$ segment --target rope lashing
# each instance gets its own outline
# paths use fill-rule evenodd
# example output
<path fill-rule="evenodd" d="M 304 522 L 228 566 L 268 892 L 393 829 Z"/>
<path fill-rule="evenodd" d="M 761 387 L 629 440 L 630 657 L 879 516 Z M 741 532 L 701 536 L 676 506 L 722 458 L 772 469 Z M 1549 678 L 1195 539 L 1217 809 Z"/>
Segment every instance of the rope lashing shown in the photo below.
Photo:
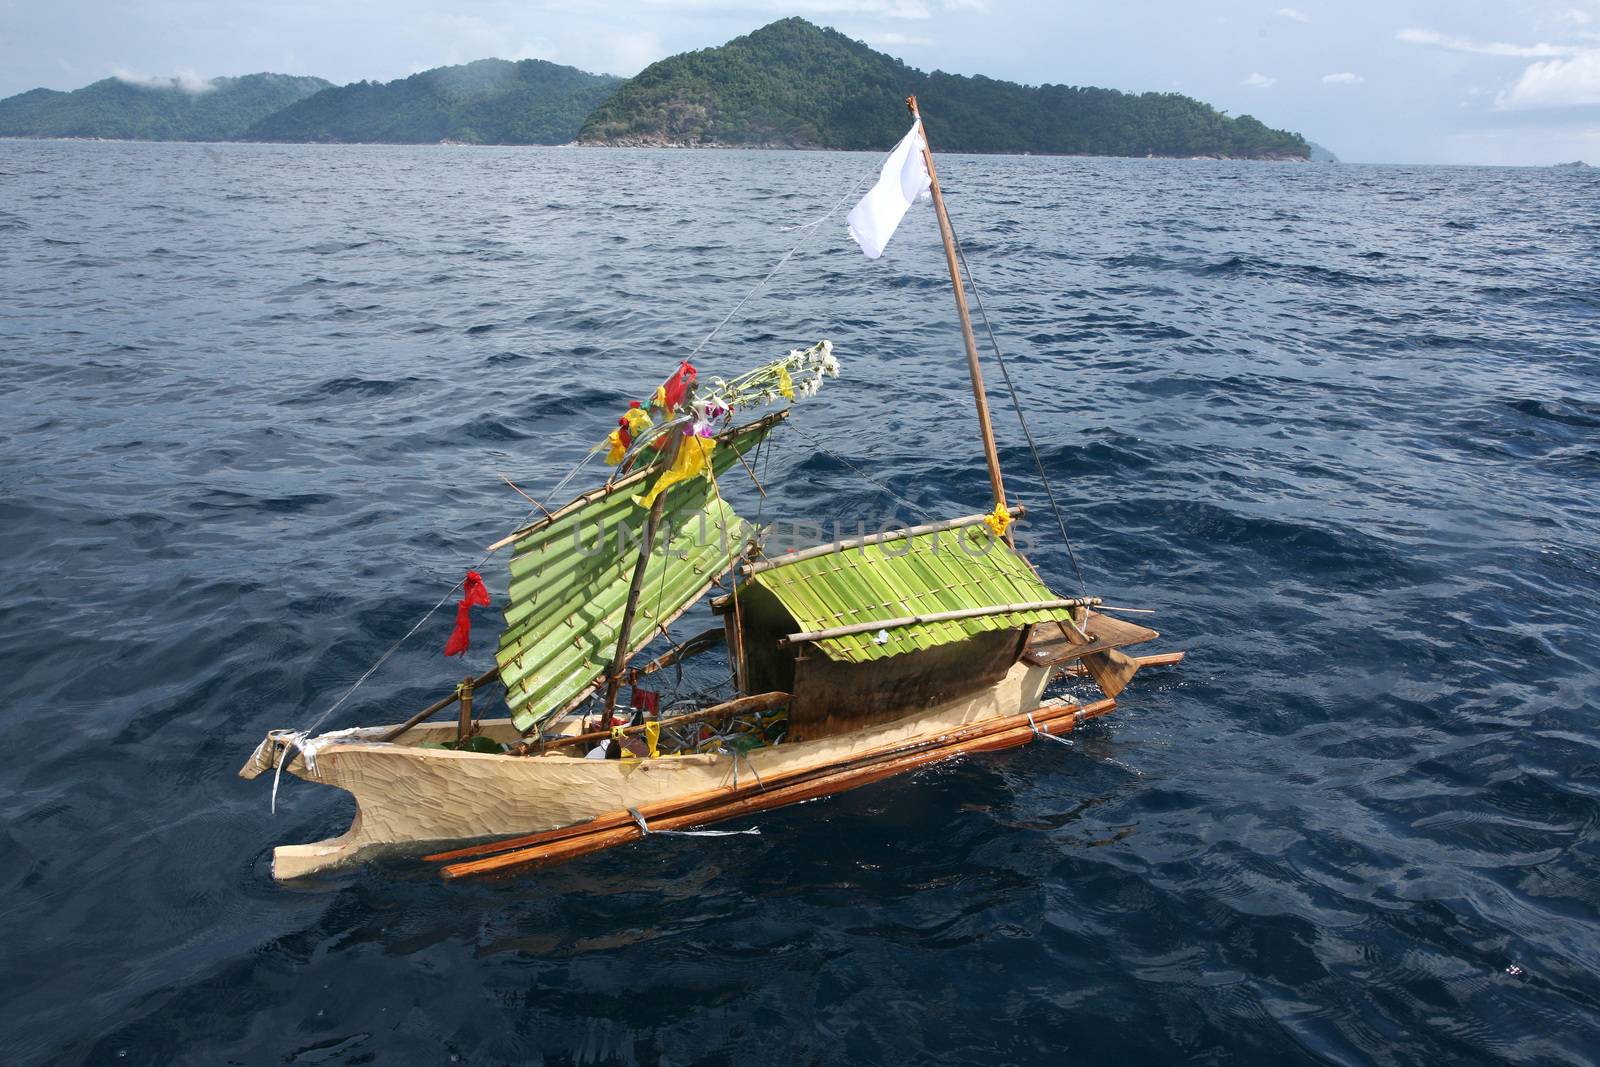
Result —
<path fill-rule="evenodd" d="M 821 216 L 801 228 L 805 231 L 798 241 L 781 257 L 776 265 L 742 297 L 734 307 L 701 341 L 688 356 L 691 361 L 740 310 L 757 292 L 761 290 L 826 221 L 856 194 L 872 175 L 868 174 L 859 180 Z"/>
<path fill-rule="evenodd" d="M 741 835 L 760 835 L 760 830 L 756 827 L 740 830 L 652 830 L 642 814 L 637 808 L 629 807 L 627 811 L 644 836 L 661 835 L 705 837 L 715 837 Z"/>
<path fill-rule="evenodd" d="M 1020 399 L 987 314 L 979 288 L 952 222 L 951 233 L 964 276 L 971 288 L 992 349 L 1004 380 L 1020 425 L 1061 534 L 1062 540 L 1080 587 L 1079 592 L 1086 595 L 1087 585 L 1075 554 L 1062 512 L 1025 415 Z"/>
<path fill-rule="evenodd" d="M 1042 737 L 1050 739 L 1071 747 L 1076 747 L 1070 739 L 1049 733 L 1037 725 L 1031 711 L 1027 715 L 1029 725 L 1035 737 Z M 1099 757 L 1099 761 L 1105 763 L 1113 765 L 1135 777 L 1142 778 L 1142 774 L 1139 770 L 1111 757 Z"/>
<path fill-rule="evenodd" d="M 1029 726 L 1036 738 L 1044 737 L 1073 748 L 1073 742 L 1067 738 L 1052 734 L 1044 730 L 1037 724 L 1031 711 L 1027 715 Z"/>
<path fill-rule="evenodd" d="M 735 773 L 737 773 L 737 768 L 738 760 L 742 755 L 751 773 L 755 778 L 757 786 L 759 791 L 765 792 L 765 786 L 758 772 L 750 760 L 749 753 L 735 748 Z"/>

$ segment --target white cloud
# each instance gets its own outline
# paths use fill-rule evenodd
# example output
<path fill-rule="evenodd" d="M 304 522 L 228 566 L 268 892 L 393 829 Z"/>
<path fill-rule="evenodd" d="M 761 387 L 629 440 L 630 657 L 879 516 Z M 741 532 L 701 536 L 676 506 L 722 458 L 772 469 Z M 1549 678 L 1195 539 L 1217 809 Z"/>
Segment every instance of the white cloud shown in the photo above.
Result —
<path fill-rule="evenodd" d="M 1541 43 L 1521 45 L 1498 42 L 1483 43 L 1447 36 L 1428 29 L 1406 29 L 1397 34 L 1398 40 L 1460 52 L 1497 57 L 1541 60 L 1528 65 L 1515 82 L 1495 96 L 1494 110 L 1504 112 L 1600 106 L 1600 50 L 1590 45 Z M 1589 18 L 1584 12 L 1572 8 L 1563 16 L 1566 21 L 1581 25 Z M 1576 35 L 1591 40 L 1593 35 L 1584 30 Z"/>
<path fill-rule="evenodd" d="M 519 29 L 474 14 L 434 14 L 419 21 L 419 25 L 429 43 L 430 61 L 424 69 L 444 63 L 457 64 L 493 57 L 512 61 L 549 57 L 550 51 L 542 42 L 528 37 Z"/>
<path fill-rule="evenodd" d="M 851 35 L 867 44 L 880 47 L 897 46 L 930 46 L 934 44 L 934 40 L 927 36 L 903 34 L 896 32 L 885 32 L 873 34 Z"/>
<path fill-rule="evenodd" d="M 918 20 L 931 18 L 932 12 L 927 0 L 644 0 L 649 5 L 701 11 L 728 11 L 753 12 L 784 16 L 800 15 L 821 16 L 849 15 Z M 945 0 L 942 6 L 949 9 L 985 10 L 985 0 Z"/>
<path fill-rule="evenodd" d="M 1483 55 L 1517 58 L 1551 58 L 1569 56 L 1581 51 L 1579 47 L 1544 43 L 1529 45 L 1520 45 L 1498 42 L 1481 43 L 1444 35 L 1434 30 L 1418 28 L 1400 30 L 1395 36 L 1399 40 L 1408 43 L 1438 47 L 1446 50 Z"/>
<path fill-rule="evenodd" d="M 1307 23 L 1311 21 L 1310 16 L 1304 12 L 1293 8 L 1285 7 L 1276 10 L 1275 14 L 1283 18 L 1298 22 Z"/>
<path fill-rule="evenodd" d="M 1365 79 L 1360 75 L 1350 72 L 1341 72 L 1324 75 L 1321 80 L 1325 85 L 1354 85 L 1363 83 Z"/>
<path fill-rule="evenodd" d="M 1254 72 L 1240 83 L 1247 87 L 1265 90 L 1276 84 L 1277 78 Z"/>
<path fill-rule="evenodd" d="M 1592 19 L 1591 15 L 1581 10 L 1575 8 L 1566 10 L 1557 16 L 1557 20 L 1577 25 L 1587 25 Z"/>
<path fill-rule="evenodd" d="M 202 78 L 191 70 L 181 70 L 171 77 L 153 76 L 144 76 L 131 72 L 124 68 L 118 67 L 111 70 L 112 77 L 127 84 L 146 88 L 159 89 L 175 88 L 184 92 L 197 95 L 212 90 L 215 86 L 211 80 Z"/>
<path fill-rule="evenodd" d="M 1570 58 L 1558 58 L 1531 64 L 1511 87 L 1496 97 L 1495 106 L 1496 111 L 1538 110 L 1571 107 L 1600 106 L 1600 51 L 1589 51 Z"/>
<path fill-rule="evenodd" d="M 610 61 L 605 70 L 633 75 L 651 63 L 669 54 L 656 32 L 644 30 L 636 33 L 621 34 L 610 40 Z"/>

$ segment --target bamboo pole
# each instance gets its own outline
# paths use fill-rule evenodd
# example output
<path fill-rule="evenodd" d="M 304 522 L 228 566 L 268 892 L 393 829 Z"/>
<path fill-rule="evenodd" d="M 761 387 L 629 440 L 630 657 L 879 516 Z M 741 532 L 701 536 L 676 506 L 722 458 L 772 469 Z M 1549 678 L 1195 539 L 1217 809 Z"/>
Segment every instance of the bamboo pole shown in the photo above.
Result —
<path fill-rule="evenodd" d="M 623 736 L 632 736 L 642 733 L 652 724 L 663 728 L 687 724 L 708 719 L 776 709 L 787 705 L 791 699 L 790 694 L 778 691 L 743 697 L 694 712 L 627 727 L 622 730 Z M 544 746 L 545 751 L 606 740 L 614 736 L 611 730 L 599 730 L 580 734 L 547 739 Z"/>
<path fill-rule="evenodd" d="M 630 644 L 634 619 L 661 518 L 670 489 L 656 494 L 648 512 L 637 562 L 631 579 L 623 617 L 620 623 L 616 650 L 607 671 L 608 677 L 601 719 L 602 727 L 608 729 L 616 699 L 631 652 Z M 661 450 L 661 462 L 653 466 L 663 476 L 670 470 L 682 445 L 682 435 L 673 431 L 669 445 Z M 687 411 L 694 395 L 694 387 L 690 386 L 680 406 Z M 617 748 L 613 747 L 610 754 L 617 755 Z"/>
<path fill-rule="evenodd" d="M 1026 722 L 1026 714 L 969 724 L 950 733 L 890 744 L 858 753 L 836 763 L 799 769 L 768 776 L 759 783 L 739 790 L 721 788 L 646 805 L 639 810 L 651 819 L 683 813 L 753 789 L 765 790 L 865 765 L 874 761 L 925 751 L 959 738 L 979 736 L 988 731 L 1007 728 L 1011 722 Z M 471 845 L 422 857 L 428 861 L 441 862 L 508 851 L 625 825 L 632 821 L 632 815 L 624 809 L 600 815 L 589 821 L 545 831 Z M 1114 701 L 1104 700 L 1087 706 L 1068 704 L 1041 707 L 1034 711 L 1035 721 L 1055 720 L 1069 714 L 1092 718 L 1114 709 Z"/>
<path fill-rule="evenodd" d="M 593 501 L 621 491 L 631 490 L 648 477 L 654 467 L 632 470 L 626 475 L 580 495 L 546 516 L 516 530 L 487 547 L 486 551 L 495 552 L 561 520 Z M 744 435 L 766 429 L 789 417 L 792 409 L 784 408 L 754 420 L 749 423 L 722 431 L 716 437 L 719 447 L 730 445 Z"/>
<path fill-rule="evenodd" d="M 623 617 L 620 624 L 616 650 L 607 671 L 608 678 L 601 719 L 602 724 L 608 727 L 629 654 L 632 626 L 659 523 L 664 510 L 667 494 L 663 492 L 657 495 L 650 508 L 645 524 L 640 551 L 631 580 Z M 661 468 L 664 472 L 670 465 L 670 456 L 666 465 Z"/>
<path fill-rule="evenodd" d="M 848 624 L 821 630 L 791 634 L 777 640 L 780 647 L 874 631 L 901 628 L 914 625 L 1024 612 L 1061 610 L 1090 606 L 1098 603 L 1098 598 L 1080 597 L 1053 600 L 1005 604 L 900 617 L 883 620 Z"/>
<path fill-rule="evenodd" d="M 460 694 L 458 690 L 426 707 L 398 726 L 378 739 L 381 742 L 392 742 L 414 727 L 450 705 L 457 700 Z M 474 688 L 487 684 L 494 680 L 498 674 L 498 666 L 471 681 Z"/>
<path fill-rule="evenodd" d="M 601 816 L 591 822 L 518 839 L 529 844 L 495 855 L 449 864 L 440 872 L 447 878 L 497 873 L 534 864 L 559 862 L 633 841 L 645 836 L 634 814 L 652 830 L 682 830 L 843 792 L 964 754 L 996 751 L 1028 743 L 1039 733 L 1067 733 L 1082 722 L 1114 711 L 1115 701 L 1105 700 L 1083 707 L 1068 705 L 1055 709 L 1034 709 L 1031 720 L 1027 713 L 964 728 L 916 745 L 883 750 L 874 758 L 800 772 L 735 791 L 718 791 Z M 448 859 L 483 854 L 493 843 L 427 858 Z"/>
<path fill-rule="evenodd" d="M 990 518 L 989 512 L 835 541 L 757 561 L 740 568 L 741 576 L 748 577 L 797 562 L 850 550 L 928 534 L 963 528 L 980 524 Z M 1027 509 L 1019 505 L 1010 512 L 1019 519 Z"/>
<path fill-rule="evenodd" d="M 935 753 L 950 746 L 983 739 L 1000 732 L 1020 728 L 1031 731 L 1026 714 L 969 725 L 953 732 L 904 744 L 884 746 L 839 763 L 788 772 L 737 790 L 719 789 L 640 807 L 639 814 L 663 829 L 700 824 L 704 811 L 756 793 L 766 794 L 874 766 L 912 769 L 903 762 L 922 753 Z M 543 846 L 579 838 L 603 842 L 596 847 L 605 848 L 638 836 L 632 810 L 621 810 L 603 814 L 588 822 L 496 842 L 487 842 L 425 857 L 429 861 L 449 861 L 505 852 L 491 860 L 445 868 L 447 878 L 528 863 L 530 855 L 544 859 Z M 1115 706 L 1115 701 L 1105 700 L 1087 706 L 1065 705 L 1035 709 L 1033 721 L 1048 732 L 1048 726 L 1067 718 L 1069 729 L 1083 721 L 1109 713 Z M 611 840 L 601 836 L 619 829 L 625 832 L 624 838 Z"/>
<path fill-rule="evenodd" d="M 996 506 L 1004 506 L 1006 502 L 1001 469 L 984 386 L 977 348 L 956 251 L 953 232 L 943 199 L 935 165 L 923 126 L 922 151 L 930 182 L 930 190 L 938 221 L 952 284 L 966 352 L 973 393 Z M 907 97 L 907 107 L 914 119 L 921 123 L 916 96 Z M 1009 528 L 1004 536 L 1008 544 L 1014 544 Z"/>
<path fill-rule="evenodd" d="M 732 797 L 807 781 L 881 761 L 936 749 L 942 746 L 976 738 L 1027 723 L 1027 713 L 970 724 L 948 733 L 879 747 L 855 755 L 837 763 L 799 769 L 775 775 L 741 789 L 717 789 L 644 806 L 639 811 L 650 819 L 681 815 Z M 633 815 L 626 809 L 603 814 L 588 822 L 511 838 L 477 844 L 423 857 L 427 861 L 441 862 L 524 848 L 631 824 Z M 1049 705 L 1034 709 L 1034 721 L 1041 725 L 1070 717 L 1074 725 L 1110 713 L 1115 707 L 1115 701 L 1109 699 L 1082 706 L 1071 704 Z"/>
<path fill-rule="evenodd" d="M 457 688 L 459 710 L 456 741 L 458 745 L 465 741 L 472 731 L 473 680 L 469 675 Z"/>

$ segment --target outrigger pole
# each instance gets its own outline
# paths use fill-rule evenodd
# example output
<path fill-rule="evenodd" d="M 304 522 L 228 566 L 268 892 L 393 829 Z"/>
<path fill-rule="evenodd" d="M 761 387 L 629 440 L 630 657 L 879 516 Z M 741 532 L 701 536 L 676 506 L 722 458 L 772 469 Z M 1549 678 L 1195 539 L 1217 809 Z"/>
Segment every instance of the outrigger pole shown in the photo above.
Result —
<path fill-rule="evenodd" d="M 930 181 L 930 190 L 938 221 L 954 292 L 956 307 L 962 330 L 971 381 L 995 504 L 1004 508 L 1006 501 L 1001 470 L 979 360 L 976 342 L 958 263 L 953 231 L 942 196 L 935 165 L 929 148 L 924 125 L 922 156 Z M 907 97 L 906 104 L 912 117 L 920 123 L 921 119 L 915 94 Z M 1008 544 L 1014 543 L 1008 526 L 1004 538 Z"/>

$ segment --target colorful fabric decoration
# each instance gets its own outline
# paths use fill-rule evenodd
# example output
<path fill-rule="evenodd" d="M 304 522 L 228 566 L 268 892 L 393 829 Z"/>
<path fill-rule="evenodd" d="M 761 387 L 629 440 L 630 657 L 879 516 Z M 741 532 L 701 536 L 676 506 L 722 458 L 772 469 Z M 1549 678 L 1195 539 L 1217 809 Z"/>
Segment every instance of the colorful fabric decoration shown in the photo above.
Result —
<path fill-rule="evenodd" d="M 624 425 L 611 432 L 606 441 L 608 448 L 605 462 L 611 465 L 616 465 L 622 461 L 631 442 L 626 436 L 625 421 Z"/>
<path fill-rule="evenodd" d="M 647 713 L 659 714 L 659 692 L 645 689 L 636 686 L 632 688 L 631 707 Z"/>
<path fill-rule="evenodd" d="M 1003 503 L 997 502 L 993 512 L 984 519 L 985 524 L 996 538 L 1004 537 L 1012 522 L 1012 518 L 1010 513 Z"/>
<path fill-rule="evenodd" d="M 621 462 L 637 435 L 654 424 L 649 415 L 635 400 L 626 413 L 618 419 L 618 428 L 607 437 L 608 450 L 606 462 L 613 465 Z"/>
<path fill-rule="evenodd" d="M 652 507 L 658 496 L 672 485 L 703 473 L 709 478 L 711 473 L 710 458 L 716 446 L 714 439 L 692 435 L 682 438 L 676 455 L 671 465 L 660 477 L 648 493 L 635 497 L 636 503 L 645 508 Z"/>
<path fill-rule="evenodd" d="M 795 393 L 792 379 L 787 368 L 780 365 L 777 372 L 779 394 L 792 402 L 795 398 Z"/>
<path fill-rule="evenodd" d="M 458 602 L 455 626 L 445 646 L 444 652 L 445 656 L 464 655 L 470 643 L 471 622 L 470 609 L 474 606 L 490 606 L 491 599 L 479 572 L 469 570 L 462 584 L 463 596 Z"/>
<path fill-rule="evenodd" d="M 681 406 L 690 387 L 696 382 L 697 370 L 688 362 L 683 360 L 677 370 L 661 388 L 665 409 L 670 412 Z"/>

